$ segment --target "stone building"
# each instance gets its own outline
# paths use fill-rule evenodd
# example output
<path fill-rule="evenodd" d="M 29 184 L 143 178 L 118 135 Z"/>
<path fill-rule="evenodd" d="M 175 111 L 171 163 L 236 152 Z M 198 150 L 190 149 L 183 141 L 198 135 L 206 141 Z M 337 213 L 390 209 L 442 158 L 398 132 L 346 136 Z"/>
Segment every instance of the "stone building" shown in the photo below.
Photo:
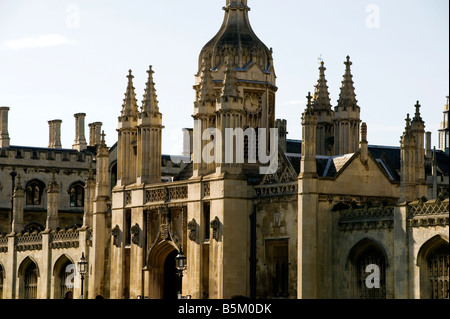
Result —
<path fill-rule="evenodd" d="M 161 154 L 164 109 L 159 107 L 153 73 L 150 67 L 143 102 L 138 104 L 131 70 L 118 123 L 118 142 L 109 149 L 96 127 L 90 129 L 94 136 L 87 147 L 83 132 L 83 116 L 76 115 L 76 138 L 72 150 L 58 149 L 59 121 L 51 121 L 50 149 L 33 151 L 9 146 L 7 109 L 2 108 L 0 180 L 6 190 L 13 165 L 20 176 L 12 196 L 9 189 L 1 199 L 3 235 L 0 239 L 0 298 L 59 298 L 67 288 L 67 267 L 77 263 L 83 252 L 88 262 L 85 297 L 92 298 L 100 294 L 113 299 L 176 298 L 179 291 L 194 298 L 225 299 L 240 295 L 256 298 L 398 298 L 449 298 L 449 246 L 448 152 L 431 148 L 431 133 L 425 131 L 420 102 L 410 109 L 398 147 L 369 145 L 370 129 L 360 118 L 362 105 L 357 101 L 350 60 L 347 56 L 339 101 L 334 108 L 329 97 L 324 61 L 319 68 L 319 77 L 313 93 L 307 94 L 307 106 L 301 117 L 303 141 L 287 140 L 287 122 L 276 118 L 276 79 L 273 52 L 256 35 L 250 26 L 248 0 L 227 0 L 223 24 L 216 36 L 204 46 L 200 53 L 194 87 L 196 94 L 193 113 L 193 129 L 184 130 L 186 145 L 181 158 Z M 28 206 L 28 182 L 35 179 L 42 181 L 41 188 L 47 195 L 39 212 Z M 83 208 L 71 207 L 70 186 L 82 185 Z M 187 268 L 180 284 L 174 258 L 182 252 L 187 256 Z M 27 229 L 28 223 L 40 219 L 42 227 Z M 30 188 L 31 202 L 40 193 Z M 11 226 L 6 217 L 13 204 Z M 44 166 L 41 170 L 32 169 L 34 163 Z M 75 284 L 75 296 L 81 293 Z M 34 151 L 38 159 L 33 162 Z"/>

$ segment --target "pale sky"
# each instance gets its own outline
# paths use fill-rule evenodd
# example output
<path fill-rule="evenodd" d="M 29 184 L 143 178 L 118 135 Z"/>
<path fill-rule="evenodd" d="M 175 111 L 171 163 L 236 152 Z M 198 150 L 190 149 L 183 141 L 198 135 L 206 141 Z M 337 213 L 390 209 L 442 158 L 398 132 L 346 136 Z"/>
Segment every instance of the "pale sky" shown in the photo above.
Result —
<path fill-rule="evenodd" d="M 75 137 L 75 113 L 86 113 L 86 139 L 89 135 L 88 123 L 102 121 L 108 146 L 112 146 L 117 140 L 117 119 L 120 114 L 127 83 L 127 71 L 132 68 L 139 105 L 142 100 L 149 65 L 153 66 L 160 110 L 163 114 L 163 154 L 180 154 L 182 150 L 182 128 L 193 126 L 194 76 L 198 68 L 198 57 L 202 47 L 218 32 L 223 20 L 225 0 L 156 1 L 127 0 L 0 0 L 0 106 L 10 106 L 9 129 L 12 145 L 48 147 L 48 120 L 62 119 L 62 148 L 71 148 Z M 273 47 L 278 89 L 276 112 L 278 118 L 288 119 L 288 139 L 301 139 L 300 121 L 308 92 L 313 92 L 319 73 L 318 58 L 322 57 L 327 68 L 326 74 L 333 106 L 337 104 L 346 55 L 350 55 L 357 96 L 361 110 L 361 118 L 368 126 L 369 144 L 397 146 L 404 129 L 406 113 L 413 114 L 416 101 L 420 101 L 427 131 L 433 132 L 432 144 L 437 146 L 437 131 L 443 118 L 442 114 L 449 90 L 449 0 L 321 0 L 310 1 L 290 0 L 249 0 L 251 25 L 258 36 L 268 47 Z"/>

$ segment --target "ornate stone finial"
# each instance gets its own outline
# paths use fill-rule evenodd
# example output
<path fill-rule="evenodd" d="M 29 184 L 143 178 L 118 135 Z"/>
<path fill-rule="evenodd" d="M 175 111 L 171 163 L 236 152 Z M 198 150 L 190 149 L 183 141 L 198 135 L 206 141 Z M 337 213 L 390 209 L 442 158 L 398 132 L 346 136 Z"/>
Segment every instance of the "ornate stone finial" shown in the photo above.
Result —
<path fill-rule="evenodd" d="M 357 103 L 352 73 L 351 72 L 351 67 L 353 63 L 350 60 L 350 56 L 347 56 L 346 62 L 344 62 L 346 69 L 343 80 L 340 94 L 338 102 L 338 107 L 347 108 L 357 108 Z"/>
<path fill-rule="evenodd" d="M 239 96 L 238 86 L 237 83 L 236 72 L 233 61 L 232 62 L 233 57 L 231 54 L 231 49 L 228 49 L 228 51 L 225 62 L 225 74 L 222 92 L 222 96 L 225 97 L 233 97 L 235 98 Z"/>
<path fill-rule="evenodd" d="M 331 112 L 331 100 L 329 96 L 329 92 L 325 75 L 326 68 L 324 66 L 324 62 L 325 61 L 321 60 L 319 69 L 320 71 L 319 79 L 315 87 L 313 107 L 315 111 L 326 111 Z"/>
<path fill-rule="evenodd" d="M 204 102 L 212 100 L 213 95 L 212 90 L 212 80 L 210 68 L 210 61 L 209 56 L 205 53 L 202 57 L 201 73 L 200 76 L 201 79 L 199 91 L 199 101 Z"/>
<path fill-rule="evenodd" d="M 422 118 L 421 117 L 420 110 L 421 106 L 419 101 L 417 101 L 415 107 L 415 116 L 413 120 L 415 122 L 423 122 Z"/>
<path fill-rule="evenodd" d="M 148 76 L 148 80 L 146 84 L 146 87 L 141 109 L 142 113 L 146 114 L 149 113 L 159 113 L 159 110 L 157 97 L 155 85 L 153 78 L 153 74 L 155 73 L 152 68 L 152 66 L 150 66 L 148 72 L 147 70 Z"/>
<path fill-rule="evenodd" d="M 105 133 L 103 129 L 101 136 L 101 144 L 102 146 L 106 146 L 105 139 L 106 134 Z"/>
<path fill-rule="evenodd" d="M 308 101 L 307 104 L 307 112 L 311 112 L 312 110 L 312 102 L 313 96 L 312 98 L 311 92 L 308 92 L 308 96 L 306 97 Z"/>
<path fill-rule="evenodd" d="M 132 71 L 130 68 L 127 78 L 128 78 L 128 82 L 127 89 L 125 95 L 122 111 L 122 116 L 125 117 L 133 116 L 136 117 L 138 112 L 137 100 L 136 98 L 135 89 L 133 85 L 133 80 L 134 76 L 132 75 Z"/>
<path fill-rule="evenodd" d="M 363 142 L 367 142 L 367 125 L 364 121 L 361 125 L 361 141 Z"/>

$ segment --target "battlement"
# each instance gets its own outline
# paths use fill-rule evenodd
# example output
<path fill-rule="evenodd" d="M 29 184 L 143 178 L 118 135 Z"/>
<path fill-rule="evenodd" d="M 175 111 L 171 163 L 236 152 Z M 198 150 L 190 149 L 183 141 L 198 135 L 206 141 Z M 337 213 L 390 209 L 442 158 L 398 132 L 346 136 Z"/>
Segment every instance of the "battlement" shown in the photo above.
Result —
<path fill-rule="evenodd" d="M 49 165 L 54 166 L 59 162 L 59 166 L 66 166 L 75 164 L 78 165 L 85 163 L 87 167 L 92 161 L 94 155 L 89 152 L 79 152 L 75 150 L 63 149 L 35 148 L 15 146 L 0 149 L 0 160 L 2 164 L 20 166 L 20 165 L 41 166 Z"/>

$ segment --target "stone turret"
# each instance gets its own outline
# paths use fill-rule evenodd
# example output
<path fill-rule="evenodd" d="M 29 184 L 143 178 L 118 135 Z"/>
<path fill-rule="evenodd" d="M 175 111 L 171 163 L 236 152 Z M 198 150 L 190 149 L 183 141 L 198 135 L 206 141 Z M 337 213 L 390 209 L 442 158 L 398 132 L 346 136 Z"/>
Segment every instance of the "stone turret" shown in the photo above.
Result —
<path fill-rule="evenodd" d="M 133 86 L 133 79 L 134 77 L 131 70 L 129 70 L 127 88 L 119 122 L 118 131 L 118 160 L 118 177 L 117 186 L 124 186 L 136 182 L 136 156 L 137 132 L 138 108 L 135 90 Z"/>
<path fill-rule="evenodd" d="M 346 68 L 337 107 L 335 107 L 334 144 L 334 149 L 335 155 L 354 153 L 359 147 L 360 118 L 360 108 L 357 103 L 352 73 L 351 70 L 352 63 L 348 55 L 345 63 Z"/>
<path fill-rule="evenodd" d="M 405 202 L 412 201 L 416 199 L 416 167 L 415 163 L 416 153 L 416 139 L 411 129 L 411 121 L 409 113 L 407 116 L 405 130 L 402 136 L 400 141 L 401 145 L 401 172 L 400 195 L 400 202 Z"/>
<path fill-rule="evenodd" d="M 312 107 L 317 117 L 317 147 L 316 145 L 317 155 L 331 155 L 334 153 L 333 146 L 333 136 L 334 132 L 333 119 L 334 113 L 332 110 L 331 102 L 325 74 L 326 69 L 322 60 L 320 68 L 319 66 L 320 74 L 319 79 L 315 87 L 314 99 Z"/>
<path fill-rule="evenodd" d="M 415 106 L 415 115 L 411 123 L 411 131 L 415 138 L 416 145 L 415 148 L 415 175 L 417 186 L 416 193 L 416 197 L 419 198 L 427 194 L 427 187 L 425 177 L 425 123 L 421 117 L 420 110 L 421 106 L 418 100 Z"/>
<path fill-rule="evenodd" d="M 148 72 L 148 79 L 142 104 L 141 111 L 139 115 L 137 133 L 137 154 L 137 184 L 150 183 L 159 183 L 161 180 L 161 170 L 162 140 L 162 115 L 159 111 L 155 85 L 153 78 L 154 71 L 150 65 Z"/>

